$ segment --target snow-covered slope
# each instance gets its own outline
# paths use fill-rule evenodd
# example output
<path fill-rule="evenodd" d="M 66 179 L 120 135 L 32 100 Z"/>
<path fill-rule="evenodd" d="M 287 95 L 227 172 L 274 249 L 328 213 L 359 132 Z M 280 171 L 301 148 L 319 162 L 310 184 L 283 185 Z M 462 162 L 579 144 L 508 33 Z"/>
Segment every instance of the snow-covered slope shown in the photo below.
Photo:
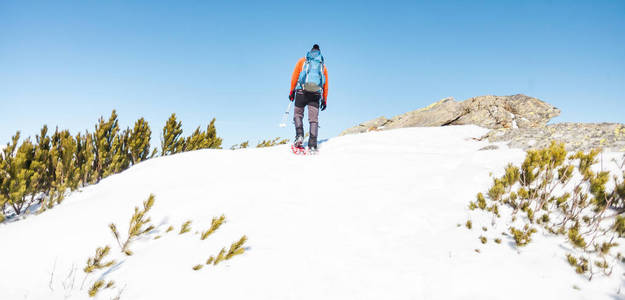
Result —
<path fill-rule="evenodd" d="M 469 215 L 467 205 L 477 192 L 486 190 L 491 182 L 490 171 L 499 176 L 507 162 L 520 162 L 524 156 L 523 151 L 503 148 L 492 151 L 477 151 L 487 143 L 472 140 L 487 131 L 474 126 L 453 126 L 438 128 L 410 128 L 333 138 L 322 144 L 320 155 L 303 157 L 291 155 L 287 146 L 260 149 L 228 150 L 203 150 L 149 160 L 73 194 L 60 205 L 46 213 L 0 226 L 0 299 L 87 299 L 87 289 L 98 277 L 116 281 L 116 288 L 99 293 L 98 299 L 111 299 L 121 291 L 121 299 L 578 299 L 619 299 L 617 292 L 624 282 L 620 265 L 611 278 L 597 278 L 590 282 L 575 274 L 565 260 L 563 242 L 558 239 L 536 235 L 533 242 L 519 252 L 508 239 L 500 245 L 490 242 L 483 246 L 473 232 L 457 225 L 466 221 Z M 134 256 L 122 256 L 107 225 L 114 221 L 124 236 L 131 213 L 152 192 L 157 198 L 150 215 L 158 230 L 131 245 Z M 191 269 L 244 235 L 249 237 L 246 253 L 216 266 L 206 266 L 197 272 Z M 104 272 L 100 271 L 84 279 L 83 267 L 96 248 L 109 244 L 118 263 Z M 196 232 L 208 229 L 212 217 L 226 214 L 227 222 L 204 242 Z M 177 235 L 181 224 L 188 219 L 193 220 L 191 233 Z M 473 218 L 474 232 L 491 221 Z M 174 225 L 174 232 L 164 233 L 168 225 Z"/>

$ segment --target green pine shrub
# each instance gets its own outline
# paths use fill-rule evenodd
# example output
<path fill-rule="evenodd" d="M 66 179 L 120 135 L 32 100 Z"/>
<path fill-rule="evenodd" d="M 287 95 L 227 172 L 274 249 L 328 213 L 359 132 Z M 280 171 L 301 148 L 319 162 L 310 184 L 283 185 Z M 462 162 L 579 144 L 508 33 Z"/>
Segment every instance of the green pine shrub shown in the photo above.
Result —
<path fill-rule="evenodd" d="M 108 245 L 103 248 L 99 247 L 96 250 L 94 257 L 88 258 L 87 263 L 83 270 L 86 273 L 92 273 L 93 271 L 112 266 L 115 262 L 115 260 L 111 260 L 107 262 L 101 261 L 108 255 L 110 251 L 110 247 Z"/>
<path fill-rule="evenodd" d="M 478 207 L 483 210 L 487 207 L 486 201 L 482 193 L 478 193 L 477 196 L 477 207 Z"/>
<path fill-rule="evenodd" d="M 526 246 L 531 240 L 531 235 L 536 232 L 536 229 L 532 228 L 527 225 L 522 229 L 517 229 L 514 227 L 510 227 L 510 232 L 515 241 L 516 245 L 520 247 Z"/>
<path fill-rule="evenodd" d="M 181 152 L 184 147 L 184 139 L 181 137 L 182 133 L 182 126 L 181 122 L 177 121 L 175 113 L 173 113 L 169 118 L 166 123 L 163 129 L 161 139 L 161 156 L 173 154 Z"/>
<path fill-rule="evenodd" d="M 226 216 L 222 215 L 218 218 L 213 218 L 211 223 L 211 227 L 207 230 L 201 233 L 201 240 L 205 240 L 205 239 L 219 228 L 225 221 L 225 217 Z"/>
<path fill-rule="evenodd" d="M 190 226 L 192 222 L 191 220 L 188 220 L 183 223 L 179 232 L 180 235 L 188 232 L 192 229 L 191 228 Z"/>
<path fill-rule="evenodd" d="M 226 248 L 222 248 L 216 256 L 212 256 L 207 260 L 207 264 L 211 264 L 216 265 L 225 260 L 229 260 L 235 256 L 243 254 L 245 252 L 245 248 L 242 247 L 247 240 L 247 238 L 244 234 L 238 241 L 232 243 L 228 251 L 226 251 Z"/>
<path fill-rule="evenodd" d="M 217 137 L 216 132 L 215 123 L 216 119 L 213 118 L 205 131 L 201 131 L 199 127 L 194 131 L 192 135 L 186 138 L 184 144 L 183 151 L 190 151 L 202 149 L 221 149 L 222 138 Z"/>
<path fill-rule="evenodd" d="M 20 136 L 19 130 L 12 138 L 11 142 L 3 149 L 0 162 L 0 176 L 1 180 L 0 193 L 2 201 L 2 211 L 4 215 L 6 205 L 11 207 L 15 215 L 19 215 L 23 212 L 23 208 L 27 207 L 32 203 L 37 192 L 36 188 L 41 175 L 37 172 L 37 162 L 35 159 L 35 147 L 28 138 L 19 145 L 18 143 Z"/>
<path fill-rule="evenodd" d="M 500 218 L 499 208 L 495 209 L 494 205 L 498 204 L 510 211 L 510 222 L 515 225 L 509 227 L 509 232 L 519 248 L 531 242 L 531 237 L 540 227 L 547 233 L 564 237 L 575 247 L 589 258 L 582 257 L 578 259 L 570 255 L 566 257 L 578 273 L 584 274 L 590 279 L 597 270 L 606 275 L 610 273 L 607 266 L 608 258 L 618 256 L 610 251 L 618 239 L 625 237 L 625 171 L 625 155 L 620 163 L 615 161 L 623 173 L 616 177 L 606 171 L 598 171 L 591 167 L 597 163 L 600 149 L 596 149 L 586 152 L 581 151 L 571 154 L 566 153 L 564 144 L 553 143 L 544 149 L 528 150 L 525 158 L 520 167 L 509 164 L 505 167 L 503 176 L 493 179 L 493 183 L 486 193 L 487 198 L 494 203 L 486 209 L 482 208 L 487 201 L 482 193 L 478 193 L 477 200 L 469 202 L 469 210 L 480 209 Z M 594 264 L 587 263 L 592 259 Z M 531 227 L 535 223 L 538 227 Z"/>
<path fill-rule="evenodd" d="M 113 109 L 109 118 L 99 117 L 93 133 L 87 131 L 72 136 L 68 130 L 61 130 L 57 127 L 51 136 L 45 124 L 32 142 L 29 137 L 20 142 L 19 130 L 0 152 L 0 214 L 3 218 L 21 214 L 33 205 L 39 205 L 39 213 L 61 203 L 68 192 L 98 182 L 106 177 L 120 172 L 135 164 L 155 156 L 158 152 L 155 147 L 150 155 L 151 130 L 145 119 L 141 118 L 136 121 L 133 128 L 121 129 L 116 111 Z M 205 148 L 220 149 L 222 141 L 217 135 L 214 118 L 204 131 L 198 130 L 185 139 L 181 136 L 182 132 L 181 125 L 173 113 L 164 127 L 162 155 Z"/>
<path fill-rule="evenodd" d="M 238 144 L 236 144 L 230 147 L 230 150 L 235 150 L 248 148 L 249 146 L 249 141 L 245 141 Z"/>
<path fill-rule="evenodd" d="M 128 148 L 132 165 L 133 164 L 136 164 L 142 161 L 146 160 L 150 158 L 150 150 L 151 130 L 148 123 L 144 118 L 141 118 L 136 121 L 132 130 L 129 135 L 128 140 Z"/>
<path fill-rule="evenodd" d="M 94 151 L 95 156 L 94 159 L 94 172 L 92 181 L 96 183 L 105 177 L 111 174 L 116 167 L 112 166 L 115 154 L 119 147 L 119 138 L 116 138 L 120 129 L 119 127 L 117 115 L 115 110 L 113 110 L 108 120 L 105 120 L 102 116 L 98 121 L 95 127 L 95 132 L 93 133 Z"/>
<path fill-rule="evenodd" d="M 222 139 L 217 136 L 215 124 L 216 120 L 215 118 L 212 119 L 204 132 L 199 127 L 189 136 L 185 138 L 182 135 L 183 131 L 181 122 L 177 120 L 174 112 L 167 121 L 163 129 L 161 137 L 161 156 L 202 149 L 221 149 Z"/>
<path fill-rule="evenodd" d="M 95 282 L 89 290 L 88 293 L 89 297 L 95 297 L 105 283 L 104 280 L 99 280 Z"/>
<path fill-rule="evenodd" d="M 75 138 L 76 142 L 76 156 L 77 174 L 79 186 L 83 187 L 93 183 L 93 178 L 95 178 L 93 166 L 95 161 L 95 151 L 93 139 L 93 135 L 86 131 L 84 135 L 78 133 Z"/>
<path fill-rule="evenodd" d="M 263 140 L 259 142 L 256 146 L 256 148 L 258 148 L 271 147 L 288 143 L 288 139 L 277 137 L 271 140 Z"/>
<path fill-rule="evenodd" d="M 113 280 L 109 280 L 111 281 L 108 281 L 105 287 L 105 289 L 113 288 L 115 286 L 115 282 Z"/>
<path fill-rule="evenodd" d="M 581 248 L 586 248 L 587 244 L 585 240 L 579 232 L 578 230 L 578 226 L 573 226 L 575 227 L 571 227 L 568 231 L 568 237 L 570 242 L 575 246 Z"/>
<path fill-rule="evenodd" d="M 120 247 L 121 252 L 129 256 L 133 253 L 127 248 L 133 240 L 155 228 L 149 224 L 150 220 L 147 214 L 154 205 L 155 196 L 151 193 L 147 200 L 144 201 L 142 210 L 136 207 L 130 221 L 127 239 L 123 243 L 119 233 L 114 223 L 108 225 L 115 239 Z M 86 274 L 82 284 L 81 289 L 90 274 L 102 269 L 109 268 L 115 264 L 115 260 L 104 261 L 110 253 L 110 248 L 108 245 L 102 248 L 97 248 L 94 256 L 88 258 L 87 263 L 83 270 Z M 221 262 L 232 259 L 232 258 L 245 252 L 244 244 L 247 242 L 247 236 L 243 235 L 240 239 L 232 243 L 229 249 L 222 248 L 216 257 L 212 256 L 206 261 L 206 265 L 216 265 Z M 90 297 L 94 297 L 103 289 L 115 288 L 115 282 L 112 280 L 105 281 L 108 272 L 104 272 L 99 279 L 94 282 L 87 292 Z M 202 241 L 220 228 L 224 224 L 226 219 L 224 215 L 220 215 L 222 216 L 213 218 L 209 229 L 202 233 Z M 180 234 L 190 231 L 191 220 L 187 220 L 182 226 Z M 195 271 L 200 271 L 204 266 L 204 264 L 198 264 L 191 267 Z M 166 232 L 173 231 L 173 226 L 169 225 Z M 153 239 L 160 237 L 159 235 Z"/>
<path fill-rule="evenodd" d="M 129 248 L 130 243 L 142 235 L 154 229 L 154 226 L 149 223 L 151 221 L 147 214 L 153 206 L 155 196 L 151 193 L 146 201 L 143 202 L 143 209 L 139 209 L 139 207 L 135 207 L 134 213 L 130 219 L 128 233 L 126 240 L 122 244 L 120 236 L 115 224 L 111 223 L 109 227 L 119 246 L 121 251 L 128 256 L 132 255 L 133 253 Z"/>

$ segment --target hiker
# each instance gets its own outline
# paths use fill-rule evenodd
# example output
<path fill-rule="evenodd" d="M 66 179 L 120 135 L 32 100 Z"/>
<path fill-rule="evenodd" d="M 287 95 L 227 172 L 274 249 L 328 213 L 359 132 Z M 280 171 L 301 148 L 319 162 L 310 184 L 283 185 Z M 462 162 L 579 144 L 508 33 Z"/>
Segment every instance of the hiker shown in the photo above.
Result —
<path fill-rule="evenodd" d="M 303 121 L 304 110 L 307 105 L 308 108 L 308 120 L 310 124 L 308 147 L 310 151 L 317 151 L 318 125 L 318 118 L 319 110 L 324 111 L 327 106 L 328 80 L 327 69 L 324 63 L 324 59 L 320 51 L 319 45 L 315 44 L 305 57 L 298 60 L 292 75 L 289 98 L 290 101 L 294 101 L 295 105 L 294 112 L 294 121 L 296 134 L 294 146 L 302 149 L 302 145 L 304 138 Z"/>

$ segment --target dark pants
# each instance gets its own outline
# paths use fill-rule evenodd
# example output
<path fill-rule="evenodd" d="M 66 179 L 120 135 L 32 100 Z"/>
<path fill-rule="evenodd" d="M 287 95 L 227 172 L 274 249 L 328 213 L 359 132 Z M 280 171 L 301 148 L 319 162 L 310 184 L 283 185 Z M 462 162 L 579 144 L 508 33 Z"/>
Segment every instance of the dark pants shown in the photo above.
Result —
<path fill-rule="evenodd" d="M 300 136 L 304 136 L 303 123 L 303 119 L 305 107 L 308 106 L 308 120 L 310 124 L 310 131 L 308 147 L 317 147 L 318 127 L 319 103 L 321 95 L 318 93 L 314 93 L 298 90 L 295 97 L 294 120 L 296 132 L 296 135 Z"/>

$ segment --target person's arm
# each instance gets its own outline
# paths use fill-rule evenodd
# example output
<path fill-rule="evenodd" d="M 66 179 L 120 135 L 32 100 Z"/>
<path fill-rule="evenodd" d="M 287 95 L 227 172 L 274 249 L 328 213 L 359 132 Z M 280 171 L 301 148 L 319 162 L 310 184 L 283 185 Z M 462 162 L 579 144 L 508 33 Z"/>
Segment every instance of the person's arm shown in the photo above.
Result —
<path fill-rule="evenodd" d="M 297 82 L 299 78 L 300 73 L 303 67 L 304 61 L 305 63 L 305 58 L 302 58 L 298 60 L 298 61 L 293 72 L 291 80 L 290 92 L 294 90 L 296 86 Z"/>
<path fill-rule="evenodd" d="M 327 105 L 328 86 L 328 75 L 327 68 L 324 64 L 324 70 L 325 82 L 323 88 L 323 98 Z"/>

